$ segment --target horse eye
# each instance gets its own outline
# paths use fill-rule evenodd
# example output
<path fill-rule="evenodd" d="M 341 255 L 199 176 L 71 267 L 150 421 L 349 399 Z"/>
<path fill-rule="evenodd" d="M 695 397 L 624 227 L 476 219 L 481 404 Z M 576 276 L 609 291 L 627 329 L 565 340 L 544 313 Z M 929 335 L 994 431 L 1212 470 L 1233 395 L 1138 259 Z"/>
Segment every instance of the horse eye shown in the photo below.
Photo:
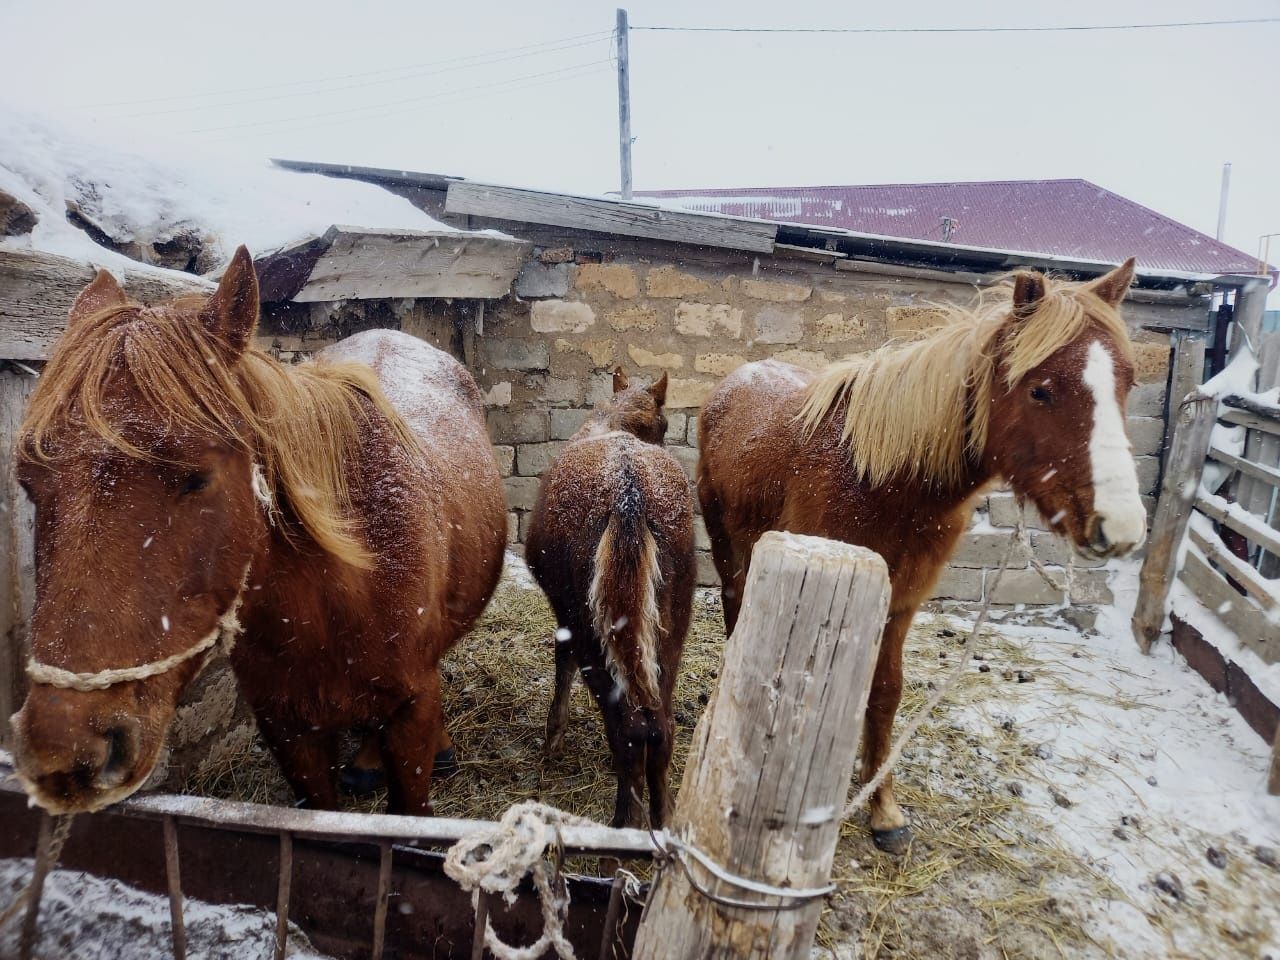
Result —
<path fill-rule="evenodd" d="M 1030 393 L 1031 399 L 1037 403 L 1044 404 L 1048 404 L 1051 400 L 1051 394 L 1048 388 L 1042 385 L 1032 387 Z"/>
<path fill-rule="evenodd" d="M 186 477 L 179 490 L 179 496 L 183 496 L 197 492 L 206 488 L 210 482 L 210 478 L 208 474 L 203 472 L 195 472 Z"/>

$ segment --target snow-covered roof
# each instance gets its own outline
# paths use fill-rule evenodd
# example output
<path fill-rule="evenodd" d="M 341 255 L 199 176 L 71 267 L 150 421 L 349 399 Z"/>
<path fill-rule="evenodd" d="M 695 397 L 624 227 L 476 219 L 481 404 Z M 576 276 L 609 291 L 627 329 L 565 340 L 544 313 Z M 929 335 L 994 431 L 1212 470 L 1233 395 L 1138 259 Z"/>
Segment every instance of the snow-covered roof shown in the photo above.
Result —
<path fill-rule="evenodd" d="M 144 247 L 194 235 L 201 243 L 200 271 L 213 270 L 243 242 L 256 256 L 308 237 L 322 236 L 333 223 L 447 233 L 458 231 L 431 218 L 408 201 L 372 184 L 291 171 L 236 155 L 186 150 L 167 144 L 148 144 L 143 153 L 136 145 L 114 142 L 106 132 L 87 136 L 44 118 L 24 113 L 0 104 L 0 188 L 30 207 L 40 218 L 32 233 L 0 240 L 0 249 L 33 249 L 111 268 L 138 264 L 92 239 L 90 232 L 67 221 L 69 209 L 120 246 L 135 244 Z"/>

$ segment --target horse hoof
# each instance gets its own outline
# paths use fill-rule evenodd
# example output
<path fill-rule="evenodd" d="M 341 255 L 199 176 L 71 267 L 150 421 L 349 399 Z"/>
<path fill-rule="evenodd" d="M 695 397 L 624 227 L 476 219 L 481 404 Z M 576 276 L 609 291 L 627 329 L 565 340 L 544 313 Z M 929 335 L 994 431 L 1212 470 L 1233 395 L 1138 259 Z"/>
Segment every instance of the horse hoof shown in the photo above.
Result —
<path fill-rule="evenodd" d="M 432 775 L 434 779 L 442 780 L 450 777 L 457 772 L 459 768 L 454 747 L 451 746 L 435 754 Z"/>
<path fill-rule="evenodd" d="M 912 839 L 912 833 L 909 826 L 905 825 L 900 827 L 884 830 L 872 830 L 872 837 L 876 847 L 884 852 L 899 856 L 905 853 L 909 847 Z"/>
<path fill-rule="evenodd" d="M 366 768 L 349 765 L 342 769 L 340 776 L 340 785 L 344 793 L 353 796 L 360 797 L 372 795 L 385 787 L 386 783 L 385 772 L 382 768 Z"/>

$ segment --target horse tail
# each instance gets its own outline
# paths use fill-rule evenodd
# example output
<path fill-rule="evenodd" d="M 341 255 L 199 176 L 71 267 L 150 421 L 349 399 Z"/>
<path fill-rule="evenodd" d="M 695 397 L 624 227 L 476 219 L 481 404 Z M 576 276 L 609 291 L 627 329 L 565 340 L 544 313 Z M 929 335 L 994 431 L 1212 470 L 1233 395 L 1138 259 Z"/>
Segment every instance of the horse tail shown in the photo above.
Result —
<path fill-rule="evenodd" d="M 646 497 L 632 461 L 626 456 L 620 467 L 621 484 L 614 499 L 610 516 L 594 555 L 594 569 L 588 599 L 591 615 L 617 690 L 636 706 L 660 710 L 658 639 L 662 628 L 658 597 L 663 578 L 659 562 L 657 544 L 647 522 Z"/>

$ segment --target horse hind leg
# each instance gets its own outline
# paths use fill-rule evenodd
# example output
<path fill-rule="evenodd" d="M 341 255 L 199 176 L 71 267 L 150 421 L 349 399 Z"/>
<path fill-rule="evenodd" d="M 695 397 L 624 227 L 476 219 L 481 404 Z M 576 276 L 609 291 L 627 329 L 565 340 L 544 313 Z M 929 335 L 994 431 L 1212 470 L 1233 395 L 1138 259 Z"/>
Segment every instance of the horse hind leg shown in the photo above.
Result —
<path fill-rule="evenodd" d="M 862 783 L 869 783 L 890 753 L 893 723 L 900 702 L 902 689 L 902 652 L 905 639 L 914 611 L 891 614 L 885 627 L 869 697 L 865 720 L 862 765 Z M 903 854 L 910 844 L 912 835 L 905 815 L 896 802 L 893 789 L 893 777 L 890 773 L 871 797 L 869 811 L 873 839 L 877 847 L 889 853 Z"/>
<path fill-rule="evenodd" d="M 562 639 L 557 630 L 555 653 L 555 687 L 546 722 L 545 755 L 556 756 L 563 750 L 563 743 L 569 720 L 570 696 L 577 668 L 576 659 L 573 652 L 573 636 Z"/>
<path fill-rule="evenodd" d="M 740 558 L 724 520 L 722 504 L 707 480 L 700 479 L 698 489 L 704 523 L 711 546 L 712 558 L 721 582 L 722 604 L 726 636 L 732 634 L 739 614 L 749 561 L 749 551 L 745 558 Z"/>

